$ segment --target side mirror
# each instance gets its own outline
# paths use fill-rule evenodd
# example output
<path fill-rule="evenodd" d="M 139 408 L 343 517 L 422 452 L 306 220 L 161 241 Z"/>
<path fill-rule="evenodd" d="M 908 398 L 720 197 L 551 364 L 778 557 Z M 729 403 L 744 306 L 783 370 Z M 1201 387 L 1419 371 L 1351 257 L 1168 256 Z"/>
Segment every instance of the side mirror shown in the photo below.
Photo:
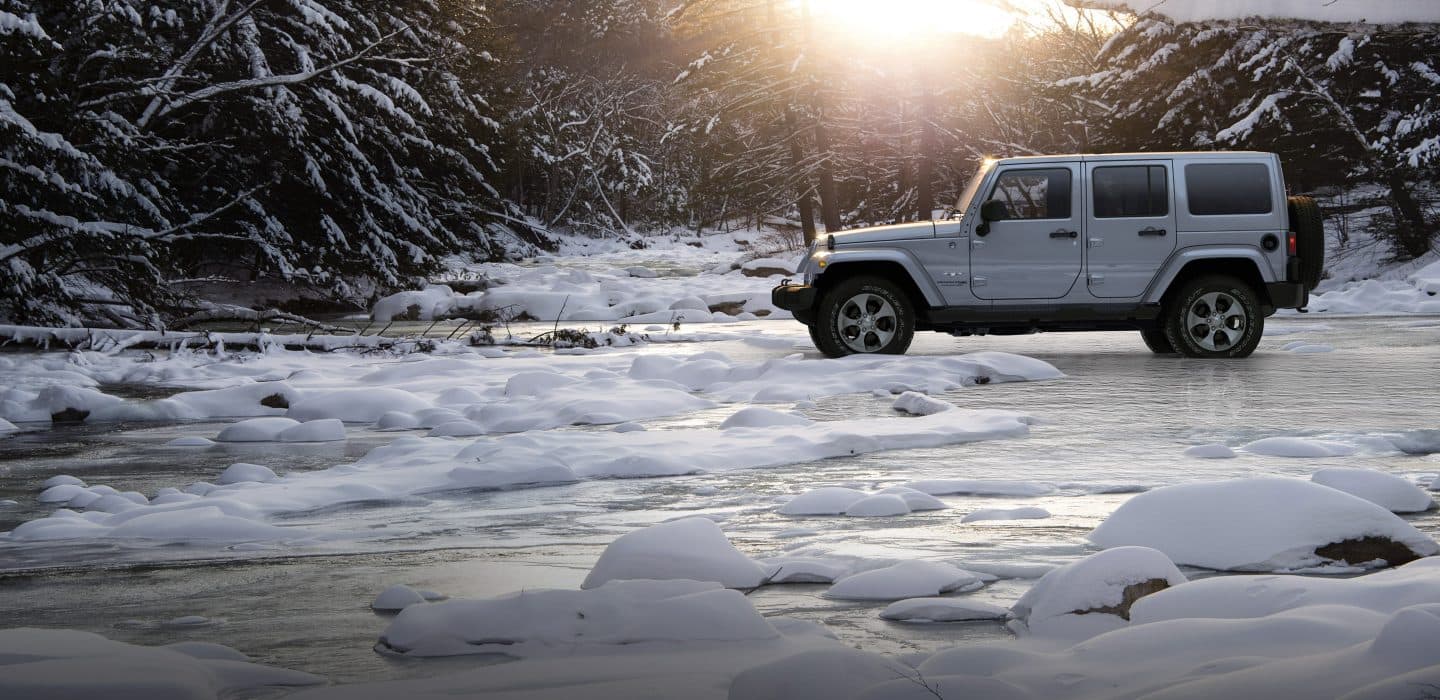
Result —
<path fill-rule="evenodd" d="M 985 202 L 981 207 L 980 212 L 981 223 L 976 226 L 976 234 L 980 236 L 989 235 L 991 222 L 1005 220 L 1009 214 L 1008 206 L 1002 201 L 993 199 Z"/>

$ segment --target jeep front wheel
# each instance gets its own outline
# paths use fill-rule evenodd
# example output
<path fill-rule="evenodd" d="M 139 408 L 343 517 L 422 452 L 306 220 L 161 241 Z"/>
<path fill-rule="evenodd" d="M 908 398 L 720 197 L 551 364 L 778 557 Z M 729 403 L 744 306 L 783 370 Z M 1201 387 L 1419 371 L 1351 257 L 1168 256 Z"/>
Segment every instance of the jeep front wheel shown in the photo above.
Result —
<path fill-rule="evenodd" d="M 826 292 L 820 302 L 812 336 L 821 352 L 831 358 L 854 354 L 904 354 L 913 339 L 915 318 L 913 306 L 903 291 L 891 281 L 876 277 L 854 277 L 841 282 Z"/>
<path fill-rule="evenodd" d="M 1164 328 L 1167 339 L 1176 351 L 1188 357 L 1207 358 L 1244 358 L 1253 353 L 1263 334 L 1264 318 L 1255 292 L 1244 281 L 1228 276 L 1215 275 L 1196 278 L 1184 284 L 1165 309 Z"/>

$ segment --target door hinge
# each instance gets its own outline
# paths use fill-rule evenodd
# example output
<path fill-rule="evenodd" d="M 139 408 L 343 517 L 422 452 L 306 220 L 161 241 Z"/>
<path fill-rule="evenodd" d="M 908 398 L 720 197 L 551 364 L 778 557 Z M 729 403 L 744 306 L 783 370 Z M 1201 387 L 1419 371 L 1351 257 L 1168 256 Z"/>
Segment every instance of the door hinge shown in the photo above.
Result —
<path fill-rule="evenodd" d="M 981 276 L 976 276 L 972 278 L 972 285 L 977 287 L 982 286 L 986 286 L 988 283 L 988 278 Z"/>
<path fill-rule="evenodd" d="M 1097 238 L 1090 238 L 1088 244 L 1089 248 L 1098 248 L 1103 247 L 1103 238 Z"/>

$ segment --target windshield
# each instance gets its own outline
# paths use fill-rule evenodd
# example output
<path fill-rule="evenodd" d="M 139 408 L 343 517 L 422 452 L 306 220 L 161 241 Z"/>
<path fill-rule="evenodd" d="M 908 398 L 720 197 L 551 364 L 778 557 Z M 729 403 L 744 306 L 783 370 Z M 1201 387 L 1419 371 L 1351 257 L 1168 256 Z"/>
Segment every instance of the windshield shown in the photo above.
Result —
<path fill-rule="evenodd" d="M 994 165 L 994 161 L 987 159 L 982 162 L 980 167 L 961 193 L 954 208 L 954 216 L 962 218 L 968 210 L 983 180 Z"/>

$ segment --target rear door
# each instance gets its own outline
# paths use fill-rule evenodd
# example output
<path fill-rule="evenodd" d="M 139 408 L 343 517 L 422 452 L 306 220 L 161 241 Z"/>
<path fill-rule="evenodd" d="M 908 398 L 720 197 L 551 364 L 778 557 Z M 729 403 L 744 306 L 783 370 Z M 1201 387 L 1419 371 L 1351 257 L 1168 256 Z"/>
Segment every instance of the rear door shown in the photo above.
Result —
<path fill-rule="evenodd" d="M 1103 298 L 1129 298 L 1141 296 L 1161 266 L 1177 247 L 1176 214 L 1173 206 L 1174 178 L 1172 163 L 1168 160 L 1136 161 L 1087 163 L 1087 180 L 1090 193 L 1086 225 L 1088 242 L 1087 283 L 1092 296 Z"/>
<path fill-rule="evenodd" d="M 1021 164 L 1002 168 L 984 199 L 1006 202 L 1007 219 L 990 223 L 988 235 L 972 235 L 970 262 L 972 290 L 977 298 L 996 300 L 1031 299 L 1056 299 L 1066 296 L 1080 274 L 1083 262 L 1083 249 L 1080 241 L 1084 207 L 1082 199 L 1072 195 L 1080 190 L 1080 163 Z"/>

